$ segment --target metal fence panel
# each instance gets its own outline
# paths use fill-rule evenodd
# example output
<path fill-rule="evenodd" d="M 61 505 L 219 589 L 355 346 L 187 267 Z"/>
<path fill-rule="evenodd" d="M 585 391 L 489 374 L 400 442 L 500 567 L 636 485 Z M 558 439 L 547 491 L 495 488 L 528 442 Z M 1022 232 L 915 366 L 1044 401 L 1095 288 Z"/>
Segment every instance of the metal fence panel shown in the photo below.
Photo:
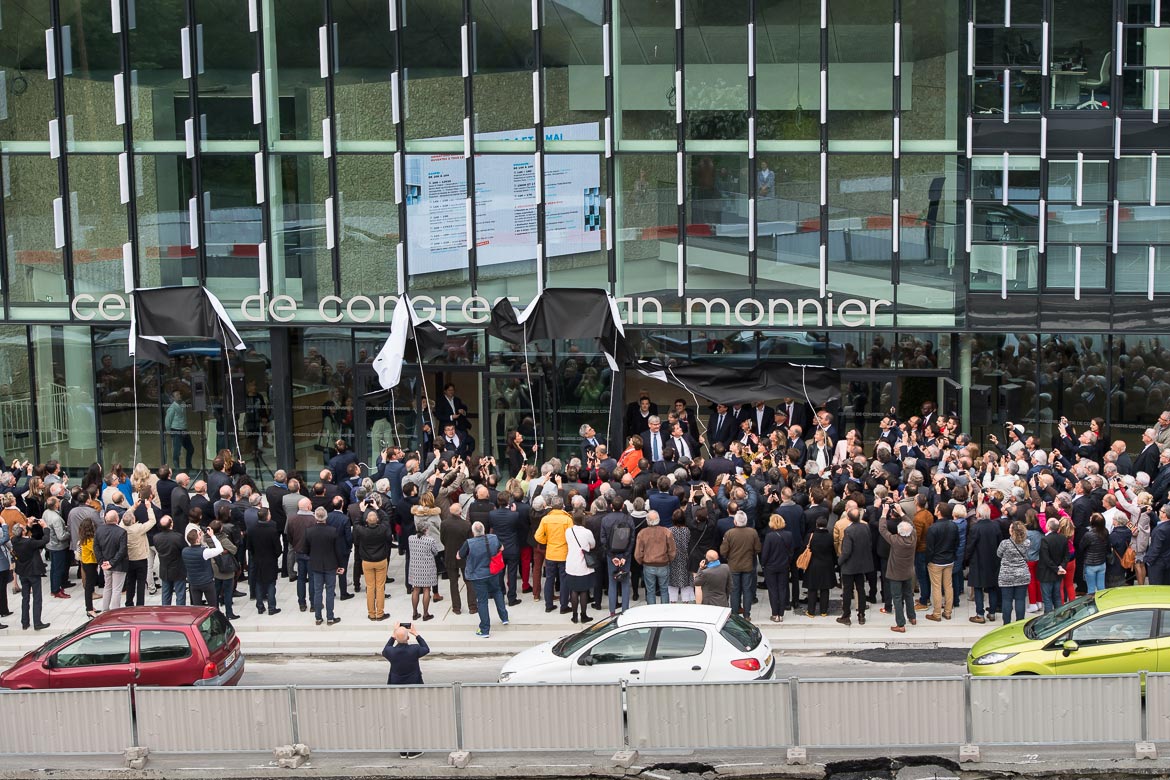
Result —
<path fill-rule="evenodd" d="M 621 684 L 578 685 L 462 685 L 460 693 L 463 749 L 475 751 L 506 750 L 614 750 L 624 748 Z M 565 720 L 565 713 L 572 713 L 572 719 Z"/>
<path fill-rule="evenodd" d="M 288 688 L 151 688 L 136 688 L 135 695 L 139 743 L 155 753 L 270 751 L 275 747 L 295 742 Z"/>
<path fill-rule="evenodd" d="M 0 754 L 56 754 L 73 753 L 116 754 L 133 745 L 130 696 L 127 688 L 108 689 L 79 689 L 55 691 L 5 691 L 0 694 Z"/>
<path fill-rule="evenodd" d="M 1150 741 L 1161 742 L 1170 742 L 1170 674 L 1148 674 L 1146 678 L 1146 703 L 1147 737 Z"/>
<path fill-rule="evenodd" d="M 827 680 L 799 681 L 797 694 L 799 715 L 800 741 L 802 745 L 826 747 L 946 745 L 964 743 L 964 691 L 962 678 L 907 679 L 882 680 Z"/>
<path fill-rule="evenodd" d="M 316 751 L 366 751 L 393 752 L 409 750 L 426 750 L 447 751 L 456 749 L 457 741 L 454 699 L 452 686 L 420 686 L 334 687 L 297 687 L 295 691 L 300 740 Z"/>
<path fill-rule="evenodd" d="M 1067 676 L 975 677 L 971 679 L 972 742 L 976 744 L 1050 744 L 1120 742 L 1135 742 L 1140 729 L 1141 709 L 1138 675 L 1113 676 Z"/>
<path fill-rule="evenodd" d="M 626 692 L 629 746 L 638 749 L 675 748 L 760 748 L 792 745 L 791 706 L 788 682 L 749 682 L 745 683 L 715 683 L 688 685 L 630 685 Z"/>

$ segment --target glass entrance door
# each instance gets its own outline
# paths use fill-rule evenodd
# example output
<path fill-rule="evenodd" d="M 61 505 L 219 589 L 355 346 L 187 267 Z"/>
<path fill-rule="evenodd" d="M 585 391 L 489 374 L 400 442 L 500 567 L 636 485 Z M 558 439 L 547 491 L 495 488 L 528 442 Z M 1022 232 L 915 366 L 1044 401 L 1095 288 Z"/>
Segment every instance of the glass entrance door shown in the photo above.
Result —
<path fill-rule="evenodd" d="M 502 475 L 516 476 L 509 465 L 506 448 L 509 435 L 516 431 L 521 433 L 526 450 L 527 463 L 537 465 L 553 455 L 548 449 L 556 439 L 549 436 L 554 430 L 550 404 L 550 394 L 543 370 L 538 366 L 533 366 L 531 374 L 519 373 L 485 373 L 483 396 L 488 409 L 483 416 L 483 437 L 480 441 L 479 453 L 495 456 Z M 530 452 L 533 444 L 539 445 L 535 456 Z"/>

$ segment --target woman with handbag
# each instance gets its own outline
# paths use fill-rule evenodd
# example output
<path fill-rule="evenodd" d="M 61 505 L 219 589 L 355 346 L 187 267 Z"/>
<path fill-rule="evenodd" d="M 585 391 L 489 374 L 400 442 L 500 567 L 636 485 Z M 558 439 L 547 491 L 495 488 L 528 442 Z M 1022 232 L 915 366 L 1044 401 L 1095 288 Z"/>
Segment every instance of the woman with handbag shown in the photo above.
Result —
<path fill-rule="evenodd" d="M 233 599 L 237 566 L 235 555 L 238 547 L 231 541 L 222 521 L 217 519 L 212 521 L 209 527 L 210 531 L 220 543 L 224 552 L 211 559 L 217 598 L 223 605 L 225 616 L 230 620 L 240 618 L 233 611 Z"/>
<path fill-rule="evenodd" d="M 586 612 L 593 582 L 593 575 L 597 565 L 595 551 L 596 541 L 591 531 L 583 525 L 584 515 L 580 513 L 573 513 L 573 525 L 565 534 L 567 549 L 563 587 L 567 587 L 570 592 L 570 604 L 573 612 L 572 623 L 589 623 L 593 618 Z"/>
<path fill-rule="evenodd" d="M 1001 594 L 1002 618 L 1005 625 L 1016 620 L 1024 619 L 1030 583 L 1033 581 L 1033 569 L 1029 557 L 1032 547 L 1032 542 L 1026 526 L 1021 521 L 1013 521 L 1009 527 L 1009 538 L 1001 541 L 996 551 L 1000 564 L 997 580 Z"/>

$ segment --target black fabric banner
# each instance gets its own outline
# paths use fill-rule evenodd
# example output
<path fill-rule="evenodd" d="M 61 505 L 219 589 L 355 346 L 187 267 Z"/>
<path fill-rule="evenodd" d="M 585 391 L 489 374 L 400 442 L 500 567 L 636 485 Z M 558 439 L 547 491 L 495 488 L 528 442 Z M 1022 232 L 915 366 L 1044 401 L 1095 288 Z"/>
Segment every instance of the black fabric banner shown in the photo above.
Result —
<path fill-rule="evenodd" d="M 164 287 L 133 290 L 132 298 L 130 354 L 138 358 L 164 363 L 169 361 L 168 338 L 181 339 L 214 339 L 226 349 L 243 350 L 246 346 L 219 300 L 204 287 Z"/>
<path fill-rule="evenodd" d="M 707 399 L 714 403 L 733 404 L 747 404 L 784 398 L 806 399 L 816 407 L 840 397 L 840 377 L 835 370 L 820 366 L 806 366 L 792 363 L 760 362 L 748 365 L 729 365 L 717 363 L 683 362 L 666 365 L 649 361 L 638 361 L 636 367 L 642 374 L 685 389 L 698 397 Z"/>
<path fill-rule="evenodd" d="M 617 370 L 626 360 L 625 338 L 617 314 L 615 301 L 605 290 L 556 288 L 545 290 L 519 315 L 509 301 L 501 300 L 492 308 L 492 317 L 487 327 L 488 333 L 513 344 L 522 345 L 527 342 L 546 339 L 597 339 L 600 348 L 610 359 L 611 367 Z"/>

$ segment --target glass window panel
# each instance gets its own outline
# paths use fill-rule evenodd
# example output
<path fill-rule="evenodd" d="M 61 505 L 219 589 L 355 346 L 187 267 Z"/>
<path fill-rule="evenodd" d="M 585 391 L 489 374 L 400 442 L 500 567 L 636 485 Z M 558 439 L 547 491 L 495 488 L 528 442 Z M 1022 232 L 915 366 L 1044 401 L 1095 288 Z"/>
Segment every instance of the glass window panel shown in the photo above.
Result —
<path fill-rule="evenodd" d="M 901 135 L 906 140 L 936 139 L 957 140 L 959 131 L 959 113 L 958 109 L 961 62 L 959 56 L 960 24 L 960 5 L 956 3 L 940 3 L 933 0 L 902 0 L 901 13 L 902 22 L 901 67 L 902 88 L 901 103 Z"/>
<path fill-rule="evenodd" d="M 1009 3 L 1005 0 L 974 0 L 974 17 L 977 24 L 1005 24 L 1005 10 Z M 1011 24 L 1039 24 L 1042 19 L 1043 0 L 1010 0 L 1011 14 Z"/>
<path fill-rule="evenodd" d="M 1053 0 L 1051 64 L 1052 88 L 1052 107 L 1058 109 L 1099 109 L 1111 103 L 1111 80 L 1114 62 L 1114 9 L 1109 3 L 1084 3 L 1077 0 Z"/>
<path fill-rule="evenodd" d="M 527 0 L 472 0 L 474 69 L 473 92 L 475 101 L 474 122 L 477 138 L 494 138 L 488 133 L 499 133 L 514 138 L 519 130 L 532 127 L 532 72 L 535 62 L 531 17 L 531 3 Z"/>
<path fill-rule="evenodd" d="M 747 0 L 725 0 L 719 4 L 691 0 L 684 5 L 684 105 L 688 138 L 706 140 L 747 138 L 747 26 L 749 10 Z"/>
<path fill-rule="evenodd" d="M 55 247 L 55 232 L 53 202 L 58 195 L 57 161 L 45 156 L 27 156 L 4 154 L 2 158 L 4 183 L 7 188 L 4 199 L 4 222 L 9 278 L 7 287 L 11 302 L 65 304 L 66 293 L 62 250 Z"/>
<path fill-rule="evenodd" d="M 64 469 L 74 472 L 84 470 L 97 459 L 96 421 L 94 414 L 94 372 L 89 327 L 39 325 L 30 328 L 30 341 L 37 380 L 36 403 L 40 461 L 58 460 Z"/>
<path fill-rule="evenodd" d="M 1154 15 L 1154 7 L 1157 0 L 1125 0 L 1124 6 L 1125 10 L 1125 21 L 1130 24 L 1152 24 Z"/>
<path fill-rule="evenodd" d="M 1075 201 L 1077 194 L 1077 164 L 1075 160 L 1053 160 L 1049 162 L 1048 201 Z M 1085 160 L 1082 165 L 1081 182 L 1081 202 L 1103 202 L 1108 200 L 1108 188 L 1109 162 L 1104 160 Z"/>
<path fill-rule="evenodd" d="M 963 250 L 958 226 L 960 219 L 957 188 L 961 179 L 956 156 L 903 155 L 901 159 L 899 209 L 900 280 L 902 285 L 914 285 L 912 295 L 899 297 L 919 308 L 954 310 L 957 294 L 955 270 L 961 267 Z"/>
<path fill-rule="evenodd" d="M 1041 193 L 1040 157 L 1021 155 L 1010 155 L 1008 159 L 1008 191 L 1009 201 L 1013 203 L 1021 201 L 1038 201 Z M 974 156 L 972 162 L 972 192 L 975 199 L 1002 199 L 1004 159 L 1002 155 Z"/>
<path fill-rule="evenodd" d="M 341 296 L 371 295 L 375 292 L 391 294 L 397 291 L 397 244 L 400 238 L 398 207 L 394 200 L 394 156 L 386 155 L 338 155 L 337 162 L 338 193 L 340 226 Z"/>
<path fill-rule="evenodd" d="M 181 40 L 182 30 L 187 24 L 186 4 L 181 0 L 158 0 L 139 7 L 134 26 L 128 29 L 130 73 L 128 87 L 131 91 L 131 114 L 135 141 L 171 140 L 184 138 L 184 121 L 191 115 L 188 104 L 188 84 L 182 77 L 182 59 Z"/>
<path fill-rule="evenodd" d="M 1149 269 L 1150 263 L 1149 248 L 1145 246 L 1121 246 L 1116 254 L 1114 276 L 1114 287 L 1117 292 L 1147 293 L 1149 288 Z M 1155 293 L 1170 292 L 1170 247 L 1155 247 L 1154 262 L 1153 288 Z"/>
<path fill-rule="evenodd" d="M 462 136 L 465 113 L 461 45 L 462 3 L 458 0 L 403 0 L 405 25 L 400 33 L 403 47 L 403 63 L 407 102 L 405 118 L 407 139 L 424 139 L 447 136 Z"/>
<path fill-rule="evenodd" d="M 1050 410 L 1054 421 L 1065 415 L 1077 430 L 1086 430 L 1092 417 L 1104 417 L 1109 393 L 1105 355 L 1107 336 L 1082 334 L 1040 334 L 1040 413 L 1046 421 Z M 1040 435 L 1049 433 L 1042 429 Z"/>
<path fill-rule="evenodd" d="M 605 115 L 605 97 L 603 75 L 603 11 L 602 0 L 579 0 L 569 9 L 562 3 L 551 0 L 542 0 L 543 25 L 541 35 L 543 64 L 544 120 L 547 126 L 577 123 L 602 123 Z"/>
<path fill-rule="evenodd" d="M 893 0 L 839 0 L 831 4 L 828 34 L 828 91 L 831 137 L 835 139 L 892 139 L 893 75 Z"/>
<path fill-rule="evenodd" d="M 619 222 L 616 235 L 619 288 L 620 295 L 634 295 L 647 292 L 676 290 L 677 256 L 676 252 L 678 215 L 676 201 L 676 159 L 674 155 L 624 155 L 618 158 L 618 198 L 616 206 Z"/>
<path fill-rule="evenodd" d="M 1047 273 L 1046 286 L 1050 289 L 1074 289 L 1076 282 L 1075 246 L 1049 246 L 1046 253 L 1047 263 Z M 1106 279 L 1107 249 L 1102 246 L 1082 246 L 1081 251 L 1080 276 L 1080 287 L 1081 291 L 1105 289 Z"/>
<path fill-rule="evenodd" d="M 273 283 L 275 293 L 289 295 L 302 304 L 301 309 L 318 307 L 321 297 L 333 293 L 333 274 L 331 253 L 327 245 L 325 202 L 330 193 L 327 162 L 320 154 L 310 155 L 274 155 L 280 174 L 280 192 L 273 194 L 272 215 L 273 247 L 271 252 Z"/>
<path fill-rule="evenodd" d="M 615 13 L 618 17 L 617 43 L 620 54 L 615 74 L 616 87 L 621 115 L 621 137 L 627 139 L 671 139 L 675 132 L 675 84 L 676 46 L 673 5 L 668 3 L 647 3 L 642 0 L 618 0 Z"/>
<path fill-rule="evenodd" d="M 1006 289 L 1010 292 L 1034 291 L 1037 286 L 1038 262 L 1038 247 L 1033 244 L 1008 245 L 1004 244 L 978 244 L 973 246 L 970 255 L 970 289 L 974 291 L 1002 291 L 1006 277 Z"/>
<path fill-rule="evenodd" d="M 73 265 L 75 293 L 123 292 L 124 288 L 123 255 L 122 246 L 127 240 L 128 226 L 125 206 L 120 203 L 118 157 L 111 155 L 69 155 L 68 160 L 69 183 L 71 190 L 71 206 Z"/>
<path fill-rule="evenodd" d="M 1170 367 L 1170 353 L 1164 348 L 1170 341 L 1166 334 L 1132 334 L 1118 333 L 1112 339 L 1111 371 L 1114 386 L 1110 407 L 1110 432 L 1114 438 L 1126 440 L 1131 458 L 1135 458 L 1145 445 L 1140 442 L 1141 433 L 1166 409 L 1165 393 L 1158 380 Z M 1170 628 L 1164 621 L 1163 628 Z"/>
<path fill-rule="evenodd" d="M 794 2 L 790 0 L 759 0 L 756 5 L 756 60 L 757 138 L 762 140 L 779 139 L 819 139 L 819 97 L 820 45 L 819 8 L 816 4 Z"/>
<path fill-rule="evenodd" d="M 756 193 L 757 209 L 757 284 L 762 289 L 786 289 L 805 293 L 811 290 L 819 292 L 820 242 L 820 161 L 817 155 L 758 155 L 757 160 Z"/>
<path fill-rule="evenodd" d="M 1155 243 L 1170 242 L 1170 206 L 1130 206 L 1119 209 L 1118 236 L 1120 241 L 1131 243 Z"/>
<path fill-rule="evenodd" d="M 353 386 L 352 357 L 353 344 L 350 330 L 337 328 L 300 328 L 289 330 L 292 382 L 293 443 L 297 469 L 312 475 L 320 468 L 322 461 L 319 445 L 342 438 L 353 440 L 352 422 L 346 423 L 348 411 L 352 409 Z"/>
<path fill-rule="evenodd" d="M 203 154 L 202 159 L 202 183 L 205 193 L 204 235 L 208 288 L 224 302 L 240 302 L 244 297 L 259 293 L 259 264 L 258 245 L 263 239 L 262 211 L 255 201 L 255 175 L 254 158 L 250 155 L 219 155 Z"/>
<path fill-rule="evenodd" d="M 1103 206 L 1090 206 L 1078 207 L 1070 205 L 1047 204 L 1047 234 L 1049 242 L 1062 243 L 1105 242 L 1110 209 Z"/>
<path fill-rule="evenodd" d="M 199 272 L 197 254 L 191 247 L 189 198 L 193 197 L 190 165 L 183 155 L 140 155 L 134 157 L 139 264 L 139 285 L 144 287 L 198 284 Z"/>
<path fill-rule="evenodd" d="M 24 326 L 0 326 L 0 393 L 3 397 L 4 414 L 0 415 L 0 445 L 8 458 L 24 460 L 34 460 L 32 429 L 32 399 L 30 391 L 28 332 Z"/>
<path fill-rule="evenodd" d="M 204 69 L 198 76 L 198 110 L 203 118 L 204 139 L 213 140 L 258 139 L 260 126 L 253 123 L 251 82 L 253 73 L 258 70 L 256 34 L 250 32 L 247 3 L 225 2 L 221 0 L 195 0 L 195 16 L 203 43 L 202 57 Z"/>
<path fill-rule="evenodd" d="M 270 95 L 276 96 L 276 112 L 270 111 L 269 122 L 279 122 L 279 139 L 284 140 L 318 140 L 322 138 L 321 120 L 326 116 L 325 80 L 321 78 L 320 63 L 319 28 L 324 22 L 321 16 L 322 4 L 308 4 L 300 0 L 272 0 L 275 53 L 275 67 L 268 69 L 266 85 Z"/>
<path fill-rule="evenodd" d="M 395 140 L 390 79 L 396 65 L 396 55 L 389 22 L 390 4 L 385 0 L 349 0 L 333 4 L 333 17 L 337 32 L 337 57 L 339 68 L 334 81 L 334 106 L 336 118 L 336 134 L 339 141 L 354 140 Z"/>
<path fill-rule="evenodd" d="M 407 205 L 408 271 L 411 277 L 408 283 L 411 287 L 434 288 L 447 284 L 460 284 L 469 281 L 469 257 L 467 249 L 466 168 L 463 158 L 446 155 L 407 155 L 404 179 Z"/>
<path fill-rule="evenodd" d="M 1016 204 L 1004 206 L 999 202 L 977 202 L 972 205 L 972 240 L 978 242 L 1010 243 L 1021 242 L 1033 243 L 1039 241 L 1039 204 Z"/>
<path fill-rule="evenodd" d="M 614 228 L 606 222 L 605 199 L 608 188 L 604 158 L 598 155 L 550 155 L 545 157 L 544 186 L 545 218 L 545 248 L 549 287 L 607 287 L 609 277 L 605 235 Z"/>
<path fill-rule="evenodd" d="M 47 141 L 48 122 L 56 116 L 54 82 L 47 80 L 44 32 L 51 24 L 50 0 L 30 0 L 17 4 L 6 4 L 3 10 L 3 23 L 0 27 L 0 94 L 0 140 L 20 140 Z"/>
<path fill-rule="evenodd" d="M 748 273 L 748 197 L 748 161 L 746 155 L 722 155 L 692 154 L 687 157 L 686 205 L 687 237 L 687 285 L 690 290 L 731 289 L 746 292 L 749 286 Z"/>
<path fill-rule="evenodd" d="M 889 156 L 869 155 L 830 155 L 828 161 L 829 238 L 828 253 L 829 262 L 842 261 L 853 263 L 850 272 L 890 279 L 892 207 L 892 160 Z"/>
<path fill-rule="evenodd" d="M 65 76 L 63 83 L 65 98 L 65 112 L 71 123 L 73 138 L 78 141 L 122 140 L 122 130 L 115 122 L 114 74 L 122 71 L 120 38 L 112 33 L 110 3 L 103 0 L 62 0 L 60 12 L 62 21 L 62 42 L 65 59 Z"/>
<path fill-rule="evenodd" d="M 1025 69 L 1034 69 L 1038 74 L 1041 68 L 1042 45 L 1042 29 L 1039 25 L 1040 19 L 1031 20 L 1031 26 L 1020 26 L 1015 13 L 1013 11 L 1013 26 L 1009 28 L 997 27 L 977 27 L 975 31 L 974 63 L 978 66 L 995 66 L 1000 68 Z"/>
<path fill-rule="evenodd" d="M 1123 109 L 1151 111 L 1153 107 L 1155 87 L 1154 80 L 1155 70 L 1158 77 L 1157 91 L 1159 95 L 1158 105 L 1161 111 L 1170 108 L 1170 70 L 1164 66 L 1170 65 L 1170 38 L 1165 38 L 1155 42 L 1151 41 L 1151 52 L 1156 47 L 1165 49 L 1158 52 L 1157 68 L 1141 69 L 1126 68 L 1122 75 Z M 1164 36 L 1170 31 L 1170 27 L 1146 29 L 1148 34 Z"/>
<path fill-rule="evenodd" d="M 1124 203 L 1129 202 L 1148 203 L 1150 196 L 1151 161 L 1149 156 L 1123 156 L 1118 163 L 1118 170 L 1117 198 Z M 1170 162 L 1163 162 L 1160 158 L 1157 165 L 1157 188 L 1155 193 L 1157 202 L 1170 201 Z"/>
<path fill-rule="evenodd" d="M 93 351 L 90 359 L 96 380 L 96 408 L 101 439 L 103 463 L 135 463 L 134 435 L 136 422 L 140 437 L 139 458 L 149 461 L 160 456 L 163 448 L 157 434 L 161 427 L 159 365 L 145 361 L 139 362 L 137 376 L 133 369 L 133 361 L 128 355 L 129 328 L 93 328 Z M 188 427 L 198 446 L 200 433 L 199 416 L 188 408 Z M 183 395 L 185 404 L 191 402 L 188 388 Z M 198 452 L 193 463 L 201 463 Z M 136 418 L 135 404 L 136 392 L 138 405 Z M 172 463 L 177 467 L 183 464 Z"/>

